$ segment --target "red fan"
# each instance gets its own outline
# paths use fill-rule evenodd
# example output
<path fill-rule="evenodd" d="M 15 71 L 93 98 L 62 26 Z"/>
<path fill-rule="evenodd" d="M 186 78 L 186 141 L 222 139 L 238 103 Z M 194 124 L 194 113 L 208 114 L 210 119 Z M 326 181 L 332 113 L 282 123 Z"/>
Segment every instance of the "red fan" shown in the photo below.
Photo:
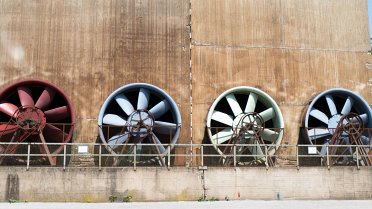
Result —
<path fill-rule="evenodd" d="M 52 165 L 56 165 L 56 154 L 59 154 L 63 148 L 63 143 L 71 142 L 75 117 L 71 103 L 64 92 L 55 86 L 45 81 L 33 80 L 25 80 L 14 84 L 8 87 L 0 93 L 0 142 L 11 142 L 8 144 L 0 144 L 0 153 L 7 154 L 15 154 L 26 153 L 21 143 L 30 142 L 40 143 L 32 149 L 31 154 L 42 154 L 43 156 L 32 158 L 32 163 L 36 164 L 46 162 Z M 9 162 L 9 157 L 20 163 L 25 163 L 27 158 L 20 156 L 12 157 L 0 156 L 0 163 Z M 56 143 L 53 145 L 48 145 L 48 143 Z"/>

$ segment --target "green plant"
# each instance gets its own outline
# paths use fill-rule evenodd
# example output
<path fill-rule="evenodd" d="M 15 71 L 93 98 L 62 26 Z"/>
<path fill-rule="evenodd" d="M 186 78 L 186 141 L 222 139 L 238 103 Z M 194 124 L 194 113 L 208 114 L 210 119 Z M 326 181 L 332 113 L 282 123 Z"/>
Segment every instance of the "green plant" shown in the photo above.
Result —
<path fill-rule="evenodd" d="M 219 199 L 215 197 L 212 197 L 208 200 L 211 201 L 219 201 Z"/>
<path fill-rule="evenodd" d="M 127 195 L 123 197 L 123 202 L 130 202 L 132 200 L 133 196 L 131 194 L 127 194 Z"/>
<path fill-rule="evenodd" d="M 8 199 L 9 204 L 10 203 L 14 203 L 18 201 L 15 199 L 10 199 L 12 198 Z"/>
<path fill-rule="evenodd" d="M 111 202 L 115 202 L 117 200 L 117 196 L 113 195 L 110 195 L 109 198 L 110 203 Z"/>
<path fill-rule="evenodd" d="M 204 196 L 200 196 L 197 200 L 198 202 L 205 201 L 206 200 Z"/>

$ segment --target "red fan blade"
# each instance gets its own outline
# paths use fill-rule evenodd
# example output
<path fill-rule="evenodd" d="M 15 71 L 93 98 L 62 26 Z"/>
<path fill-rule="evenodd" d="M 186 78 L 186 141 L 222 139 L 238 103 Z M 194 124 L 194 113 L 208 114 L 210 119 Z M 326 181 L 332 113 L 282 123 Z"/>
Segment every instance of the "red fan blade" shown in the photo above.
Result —
<path fill-rule="evenodd" d="M 69 110 L 67 106 L 62 106 L 57 108 L 56 108 L 49 110 L 48 110 L 44 112 L 47 119 L 47 122 L 56 122 L 64 119 L 68 117 L 69 115 Z"/>
<path fill-rule="evenodd" d="M 46 124 L 45 128 L 44 129 L 43 134 L 47 143 L 49 142 L 58 143 L 63 143 L 68 141 L 68 134 L 63 132 L 62 130 L 57 127 L 50 124 Z"/>
<path fill-rule="evenodd" d="M 31 90 L 27 87 L 22 86 L 17 88 L 18 89 L 18 93 L 20 101 L 22 106 L 34 106 L 34 102 L 31 95 Z"/>
<path fill-rule="evenodd" d="M 15 114 L 18 109 L 18 107 L 13 104 L 9 103 L 1 103 L 0 106 L 0 111 L 10 116 L 15 117 L 17 116 Z"/>
<path fill-rule="evenodd" d="M 56 92 L 52 89 L 48 87 L 42 92 L 42 93 L 36 103 L 35 106 L 40 109 L 45 110 L 50 104 L 54 97 Z"/>
<path fill-rule="evenodd" d="M 1 140 L 1 136 L 8 134 L 13 133 L 16 131 L 18 126 L 16 125 L 4 124 L 0 124 L 0 142 Z"/>
<path fill-rule="evenodd" d="M 39 145 L 39 149 L 41 154 L 45 154 L 49 161 L 50 165 L 55 166 L 56 164 L 56 156 L 52 156 L 49 148 L 43 135 L 43 134 L 39 133 L 41 134 L 39 136 L 42 143 L 42 144 Z"/>

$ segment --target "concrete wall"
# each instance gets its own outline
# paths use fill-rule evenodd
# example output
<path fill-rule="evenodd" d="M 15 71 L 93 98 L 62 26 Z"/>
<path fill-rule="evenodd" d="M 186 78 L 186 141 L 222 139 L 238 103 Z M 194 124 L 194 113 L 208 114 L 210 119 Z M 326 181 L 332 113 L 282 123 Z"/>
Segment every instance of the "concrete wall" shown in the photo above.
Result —
<path fill-rule="evenodd" d="M 123 197 L 130 195 L 134 197 L 131 201 L 157 201 L 196 200 L 204 195 L 209 199 L 214 197 L 223 200 L 226 196 L 230 199 L 344 199 L 372 199 L 372 172 L 371 168 L 362 167 L 359 171 L 354 167 L 333 167 L 329 170 L 322 167 L 303 167 L 298 170 L 294 167 L 272 168 L 268 170 L 264 168 L 239 168 L 235 170 L 231 168 L 209 168 L 203 171 L 193 168 L 176 167 L 169 170 L 162 168 L 139 168 L 135 171 L 131 168 L 107 168 L 100 171 L 96 168 L 69 168 L 64 171 L 60 168 L 31 168 L 26 172 L 25 168 L 3 167 L 0 170 L 0 201 L 6 201 L 14 197 L 22 201 L 68 201 L 91 202 L 108 202 L 110 196 L 116 196 L 118 201 L 122 201 Z"/>

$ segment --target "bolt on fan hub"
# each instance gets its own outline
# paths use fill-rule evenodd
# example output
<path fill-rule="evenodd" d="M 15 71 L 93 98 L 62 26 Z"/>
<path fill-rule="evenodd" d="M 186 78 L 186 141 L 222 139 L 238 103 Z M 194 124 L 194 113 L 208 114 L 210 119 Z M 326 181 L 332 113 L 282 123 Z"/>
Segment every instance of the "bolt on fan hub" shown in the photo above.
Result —
<path fill-rule="evenodd" d="M 37 131 L 35 130 L 41 131 L 43 130 L 46 124 L 46 117 L 42 110 L 39 109 L 35 107 L 20 107 L 18 110 L 16 120 L 18 127 L 25 131 Z M 37 132 L 33 132 L 33 134 L 37 134 Z"/>
<path fill-rule="evenodd" d="M 154 124 L 154 118 L 150 112 L 146 110 L 136 110 L 129 116 L 127 121 L 128 125 L 128 132 L 129 130 L 131 136 L 142 139 L 149 135 L 151 132 L 153 128 Z"/>

